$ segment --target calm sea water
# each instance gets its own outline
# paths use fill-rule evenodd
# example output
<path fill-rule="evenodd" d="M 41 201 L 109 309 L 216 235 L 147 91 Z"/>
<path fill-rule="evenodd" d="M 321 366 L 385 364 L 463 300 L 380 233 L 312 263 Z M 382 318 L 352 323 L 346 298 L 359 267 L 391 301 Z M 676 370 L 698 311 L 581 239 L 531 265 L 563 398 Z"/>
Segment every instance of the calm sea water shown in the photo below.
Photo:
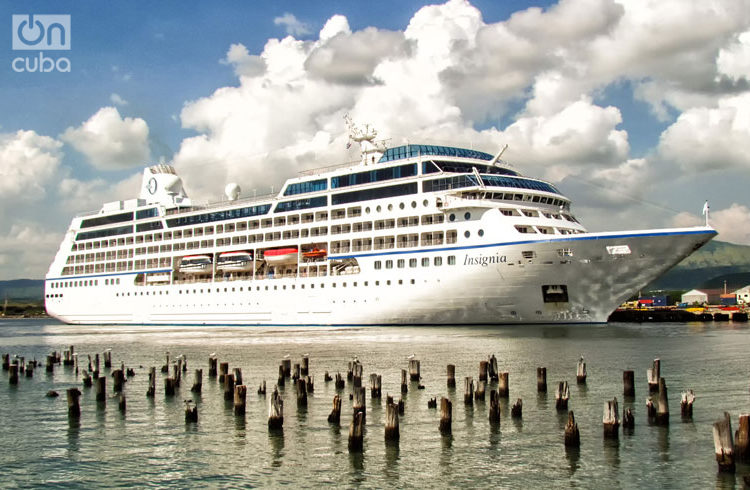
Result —
<path fill-rule="evenodd" d="M 114 397 L 98 408 L 93 389 L 82 389 L 80 422 L 69 423 L 64 389 L 81 385 L 72 368 L 57 367 L 51 376 L 41 368 L 12 388 L 5 378 L 0 385 L 1 452 L 0 481 L 3 487 L 57 486 L 68 487 L 247 487 L 251 486 L 430 487 L 737 488 L 750 467 L 740 465 L 736 475 L 718 475 L 712 440 L 712 423 L 728 410 L 736 429 L 738 413 L 750 411 L 748 347 L 750 331 L 747 324 L 617 324 L 601 326 L 290 328 L 79 327 L 38 320 L 0 321 L 0 351 L 41 360 L 50 352 L 74 344 L 81 360 L 110 348 L 115 367 L 123 362 L 137 372 L 126 384 L 127 412 L 121 415 Z M 355 355 L 363 363 L 366 380 L 371 372 L 383 375 L 383 402 L 367 399 L 366 431 L 363 454 L 350 454 L 347 445 L 352 402 L 343 396 L 341 429 L 327 423 L 335 388 L 322 380 L 324 371 L 346 373 L 347 363 Z M 494 430 L 488 422 L 488 401 L 468 407 L 463 404 L 463 376 L 478 376 L 478 363 L 495 353 L 501 371 L 509 371 L 511 400 L 523 398 L 523 421 L 511 420 L 509 403 L 503 403 L 501 428 Z M 268 400 L 255 392 L 264 378 L 271 392 L 281 359 L 288 355 L 296 363 L 307 353 L 316 386 L 306 409 L 298 409 L 290 382 L 283 393 L 285 417 L 283 434 L 269 434 L 267 427 Z M 385 394 L 400 395 L 400 373 L 413 353 L 420 361 L 425 391 L 411 384 L 400 425 L 401 441 L 396 447 L 384 443 Z M 206 377 L 210 353 L 234 367 L 241 367 L 248 392 L 246 416 L 236 417 L 216 381 Z M 669 390 L 671 422 L 668 428 L 648 425 L 645 411 L 647 367 L 659 356 Z M 602 403 L 614 397 L 635 412 L 636 430 L 614 442 L 602 440 Z M 554 384 L 564 379 L 571 384 L 570 408 L 575 412 L 581 435 L 580 453 L 565 453 L 562 440 L 566 418 L 554 408 Z M 165 398 L 160 368 L 167 352 L 187 356 L 188 374 L 175 398 Z M 453 434 L 445 438 L 438 432 L 439 410 L 427 409 L 427 400 L 435 395 L 453 399 Z M 680 391 L 690 388 L 696 391 L 693 421 L 682 422 L 679 413 Z M 637 398 L 622 400 L 622 370 L 635 369 Z M 185 425 L 183 398 L 197 401 L 199 423 Z M 589 380 L 584 387 L 574 383 L 578 356 L 586 357 Z M 536 394 L 536 366 L 547 366 L 549 393 Z M 145 397 L 149 366 L 158 367 L 157 397 Z M 203 394 L 189 392 L 195 368 L 204 368 Z M 447 363 L 456 364 L 457 391 L 446 389 L 445 372 Z M 47 390 L 59 390 L 60 398 L 45 398 Z"/>

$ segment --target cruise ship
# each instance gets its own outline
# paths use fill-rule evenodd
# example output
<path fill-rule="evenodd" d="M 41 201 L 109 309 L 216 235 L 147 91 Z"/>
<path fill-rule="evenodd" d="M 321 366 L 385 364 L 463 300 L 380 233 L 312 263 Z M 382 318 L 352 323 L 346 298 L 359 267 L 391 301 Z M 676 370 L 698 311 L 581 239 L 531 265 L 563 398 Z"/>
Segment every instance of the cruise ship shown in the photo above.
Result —
<path fill-rule="evenodd" d="M 589 233 L 571 212 L 571 202 L 552 183 L 522 175 L 502 160 L 502 150 L 494 154 L 459 147 L 412 144 L 387 148 L 371 129 L 350 128 L 350 139 L 361 146 L 360 161 L 308 171 L 287 181 L 276 195 L 243 199 L 238 184 L 227 185 L 225 200 L 207 205 L 191 202 L 173 166 L 162 164 L 145 168 L 139 197 L 105 204 L 99 211 L 74 217 L 48 272 L 45 285 L 46 310 L 51 316 L 70 324 L 278 325 L 420 325 L 603 323 L 618 305 L 717 235 L 710 226 L 613 232 Z"/>

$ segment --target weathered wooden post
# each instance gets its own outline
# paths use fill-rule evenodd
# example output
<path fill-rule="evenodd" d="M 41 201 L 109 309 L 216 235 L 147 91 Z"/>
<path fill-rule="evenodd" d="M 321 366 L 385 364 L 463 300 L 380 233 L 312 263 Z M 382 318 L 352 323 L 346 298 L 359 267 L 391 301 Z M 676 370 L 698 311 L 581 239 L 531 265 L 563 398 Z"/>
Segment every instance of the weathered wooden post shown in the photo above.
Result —
<path fill-rule="evenodd" d="M 392 402 L 386 404 L 385 431 L 385 440 L 388 442 L 396 442 L 400 439 L 399 427 L 398 406 Z"/>
<path fill-rule="evenodd" d="M 169 374 L 170 364 L 170 354 L 168 350 L 165 354 L 165 363 L 161 368 L 161 372 L 165 374 Z M 98 353 L 97 355 L 97 371 L 98 369 Z"/>
<path fill-rule="evenodd" d="M 126 401 L 126 397 L 124 394 L 120 393 L 118 399 L 118 410 L 123 414 L 125 414 L 126 410 L 126 405 L 127 405 Z"/>
<path fill-rule="evenodd" d="M 450 388 L 455 388 L 456 384 L 455 377 L 455 365 L 451 364 L 447 364 L 447 387 Z"/>
<path fill-rule="evenodd" d="M 277 387 L 284 387 L 285 385 L 284 367 L 281 363 L 278 370 Z"/>
<path fill-rule="evenodd" d="M 301 378 L 301 367 L 299 363 L 294 363 L 293 368 L 292 381 L 295 382 Z"/>
<path fill-rule="evenodd" d="M 651 393 L 657 392 L 659 390 L 660 368 L 660 359 L 654 359 L 652 366 L 652 368 L 647 369 L 647 377 L 648 381 L 649 391 Z"/>
<path fill-rule="evenodd" d="M 509 372 L 503 372 L 499 373 L 498 388 L 498 396 L 501 398 L 509 398 Z"/>
<path fill-rule="evenodd" d="M 624 370 L 623 373 L 623 395 L 626 397 L 635 397 L 634 376 L 634 370 Z"/>
<path fill-rule="evenodd" d="M 283 426 L 283 401 L 280 397 L 276 386 L 269 401 L 269 407 L 268 424 L 269 430 L 281 429 Z"/>
<path fill-rule="evenodd" d="M 540 393 L 547 393 L 546 367 L 537 367 L 537 391 Z"/>
<path fill-rule="evenodd" d="M 314 377 L 310 376 L 305 376 L 305 381 L 307 393 L 309 394 L 314 392 Z"/>
<path fill-rule="evenodd" d="M 336 390 L 343 390 L 345 386 L 345 382 L 342 376 L 338 371 L 335 376 L 334 385 Z"/>
<path fill-rule="evenodd" d="M 404 415 L 405 409 L 405 403 L 403 397 L 403 395 L 401 395 L 398 402 L 399 415 Z"/>
<path fill-rule="evenodd" d="M 364 413 L 360 412 L 355 413 L 350 425 L 348 443 L 349 452 L 361 452 L 363 448 L 364 418 Z"/>
<path fill-rule="evenodd" d="M 244 415 L 246 411 L 246 397 L 247 387 L 244 385 L 236 385 L 234 389 L 234 415 Z"/>
<path fill-rule="evenodd" d="M 17 364 L 14 363 L 9 366 L 9 384 L 12 385 L 17 385 L 19 376 L 18 375 L 19 368 Z"/>
<path fill-rule="evenodd" d="M 452 403 L 448 398 L 442 397 L 441 400 L 440 416 L 439 429 L 441 434 L 446 435 L 450 435 L 452 431 Z"/>
<path fill-rule="evenodd" d="M 724 417 L 713 424 L 713 433 L 716 458 L 720 472 L 735 472 L 734 447 L 731 428 L 731 421 L 729 413 L 725 412 Z"/>
<path fill-rule="evenodd" d="M 376 374 L 375 372 L 370 375 L 370 384 L 371 398 L 376 399 L 380 399 L 382 393 L 381 389 L 382 383 L 382 376 Z"/>
<path fill-rule="evenodd" d="M 472 377 L 465 377 L 465 382 L 464 403 L 467 405 L 473 405 L 473 396 L 474 386 Z"/>
<path fill-rule="evenodd" d="M 227 401 L 232 401 L 234 397 L 234 389 L 235 383 L 233 374 L 224 374 L 224 385 L 223 383 L 224 390 L 224 399 Z"/>
<path fill-rule="evenodd" d="M 518 398 L 516 402 L 512 405 L 511 410 L 511 417 L 514 418 L 522 418 L 522 403 L 523 403 L 521 398 Z"/>
<path fill-rule="evenodd" d="M 489 376 L 491 381 L 497 381 L 498 379 L 498 373 L 499 375 L 497 360 L 494 354 L 489 357 Z"/>
<path fill-rule="evenodd" d="M 341 403 L 341 399 L 339 395 L 335 395 L 333 399 L 333 407 L 331 412 L 328 417 L 328 422 L 335 425 L 339 425 L 340 423 Z"/>
<path fill-rule="evenodd" d="M 89 388 L 93 386 L 92 378 L 88 371 L 84 370 L 83 369 L 82 376 L 82 384 L 85 388 Z"/>
<path fill-rule="evenodd" d="M 234 374 L 235 386 L 243 384 L 242 379 L 242 373 L 241 368 L 234 368 L 233 373 L 234 371 Z"/>
<path fill-rule="evenodd" d="M 291 377 L 291 359 L 287 358 L 283 358 L 285 359 L 282 359 L 281 365 L 283 369 L 283 376 L 286 378 Z"/>
<path fill-rule="evenodd" d="M 604 402 L 603 425 L 603 432 L 604 438 L 615 439 L 619 438 L 619 428 L 620 424 L 618 403 L 616 397 L 613 400 Z"/>
<path fill-rule="evenodd" d="M 28 361 L 26 367 L 25 371 L 25 375 L 28 379 L 29 378 L 33 377 L 34 368 L 35 364 L 33 361 Z"/>
<path fill-rule="evenodd" d="M 353 412 L 355 416 L 359 413 L 362 413 L 363 421 L 366 413 L 366 406 L 365 387 L 359 387 L 353 389 Z"/>
<path fill-rule="evenodd" d="M 356 361 L 354 360 L 348 362 L 347 377 L 347 381 L 352 381 L 353 379 L 353 375 L 354 365 Z"/>
<path fill-rule="evenodd" d="M 568 407 L 569 393 L 569 389 L 567 381 L 559 382 L 555 395 L 556 407 L 557 411 L 567 411 Z"/>
<path fill-rule="evenodd" d="M 477 386 L 475 393 L 475 399 L 478 401 L 485 401 L 486 381 L 480 381 L 482 380 L 478 381 Z"/>
<path fill-rule="evenodd" d="M 306 385 L 305 381 L 301 379 L 297 379 L 295 384 L 296 388 L 297 406 L 300 407 L 307 407 L 307 394 Z"/>
<path fill-rule="evenodd" d="M 586 368 L 586 364 L 582 355 L 578 361 L 577 368 L 577 374 L 576 378 L 577 380 L 577 384 L 585 384 L 587 376 Z"/>
<path fill-rule="evenodd" d="M 660 378 L 658 383 L 659 389 L 658 400 L 656 418 L 656 423 L 660 425 L 669 425 L 669 413 L 667 391 L 666 383 L 664 378 Z"/>
<path fill-rule="evenodd" d="M 496 390 L 490 390 L 489 420 L 490 424 L 496 425 L 500 423 L 500 411 L 499 398 L 498 394 Z"/>
<path fill-rule="evenodd" d="M 428 409 L 434 408 L 437 408 L 437 401 L 436 397 L 435 397 L 428 399 L 428 405 L 427 403 Z"/>
<path fill-rule="evenodd" d="M 227 362 L 223 362 L 219 364 L 219 377 L 218 379 L 219 383 L 223 384 L 226 376 L 229 372 L 229 363 Z"/>
<path fill-rule="evenodd" d="M 2 355 L 2 370 L 7 371 L 9 370 L 10 366 L 10 354 L 7 353 Z"/>
<path fill-rule="evenodd" d="M 111 356 L 111 349 L 106 349 L 104 353 L 103 354 L 104 365 L 105 369 L 111 369 L 112 365 Z"/>
<path fill-rule="evenodd" d="M 266 382 L 264 379 L 259 386 L 257 393 L 264 396 L 266 395 Z"/>
<path fill-rule="evenodd" d="M 575 421 L 574 415 L 573 411 L 568 411 L 568 420 L 566 424 L 564 438 L 564 444 L 566 448 L 576 448 L 580 447 L 580 437 L 578 427 Z"/>
<path fill-rule="evenodd" d="M 106 402 L 106 377 L 102 376 L 96 379 L 96 401 L 102 403 Z"/>
<path fill-rule="evenodd" d="M 175 379 L 171 377 L 168 377 L 164 379 L 164 390 L 165 396 L 170 397 L 175 395 L 175 391 L 176 387 Z"/>
<path fill-rule="evenodd" d="M 46 372 L 49 373 L 53 373 L 54 371 L 54 367 L 55 359 L 53 355 L 48 355 L 46 358 Z"/>
<path fill-rule="evenodd" d="M 651 397 L 649 397 L 646 402 L 647 419 L 648 418 L 650 423 L 655 421 L 656 417 L 656 407 L 653 403 L 653 401 Z"/>
<path fill-rule="evenodd" d="M 193 400 L 185 400 L 185 423 L 198 423 L 198 416 L 197 407 Z"/>
<path fill-rule="evenodd" d="M 404 394 L 408 392 L 407 373 L 406 369 L 402 369 L 401 372 L 401 393 Z"/>
<path fill-rule="evenodd" d="M 479 366 L 479 376 L 478 380 L 479 382 L 484 381 L 488 381 L 488 377 L 489 361 L 480 361 Z"/>
<path fill-rule="evenodd" d="M 208 375 L 211 378 L 216 377 L 217 375 L 217 367 L 218 359 L 213 355 L 212 354 L 209 358 L 209 362 Z"/>
<path fill-rule="evenodd" d="M 308 376 L 309 374 L 309 356 L 305 354 L 302 358 L 302 361 L 300 373 L 301 376 Z"/>
<path fill-rule="evenodd" d="M 147 397 L 152 398 L 155 396 L 156 384 L 156 367 L 151 367 L 149 371 L 149 387 L 146 394 Z"/>
<path fill-rule="evenodd" d="M 681 414 L 682 418 L 687 420 L 692 419 L 693 409 L 693 404 L 695 400 L 695 396 L 693 390 L 687 390 L 687 392 L 681 393 Z"/>
<path fill-rule="evenodd" d="M 358 388 L 362 386 L 362 381 L 363 365 L 358 361 L 353 362 L 353 372 L 352 383 L 354 388 Z"/>
<path fill-rule="evenodd" d="M 81 394 L 80 390 L 74 387 L 66 390 L 67 397 L 68 413 L 69 418 L 76 418 L 76 419 L 80 417 L 80 406 L 79 401 Z"/>
<path fill-rule="evenodd" d="M 177 362 L 173 365 L 173 378 L 175 381 L 175 387 L 179 389 L 181 382 L 182 369 L 181 368 L 181 360 L 178 356 Z"/>
<path fill-rule="evenodd" d="M 623 408 L 623 414 L 622 421 L 623 433 L 625 430 L 632 431 L 634 428 L 634 417 L 630 408 Z"/>
<path fill-rule="evenodd" d="M 192 387 L 191 388 L 191 392 L 196 393 L 201 393 L 202 391 L 202 369 L 196 369 L 194 373 L 194 382 Z"/>
<path fill-rule="evenodd" d="M 420 361 L 417 359 L 409 359 L 409 372 L 411 381 L 418 381 L 421 379 L 420 366 Z"/>
<path fill-rule="evenodd" d="M 113 390 L 116 394 L 122 392 L 125 379 L 124 372 L 119 369 L 112 371 L 113 383 Z"/>
<path fill-rule="evenodd" d="M 734 455 L 736 460 L 743 463 L 747 463 L 750 462 L 750 415 L 746 414 L 741 414 L 739 417 L 739 426 L 734 436 Z"/>

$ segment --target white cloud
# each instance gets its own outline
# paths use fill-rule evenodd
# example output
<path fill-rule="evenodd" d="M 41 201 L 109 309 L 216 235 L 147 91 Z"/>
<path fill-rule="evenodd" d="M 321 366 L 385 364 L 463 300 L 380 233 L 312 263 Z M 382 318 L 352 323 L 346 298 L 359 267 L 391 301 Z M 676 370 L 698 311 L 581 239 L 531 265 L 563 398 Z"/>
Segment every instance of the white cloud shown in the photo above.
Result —
<path fill-rule="evenodd" d="M 0 235 L 0 280 L 5 280 L 21 278 L 31 278 L 35 279 L 43 277 L 49 266 L 62 238 L 60 234 L 39 223 L 31 223 L 27 222 L 23 224 L 14 224 L 4 233 Z"/>
<path fill-rule="evenodd" d="M 20 130 L 15 133 L 7 134 L 0 134 L 0 186 L 0 200 L 9 202 L 24 201 L 38 201 L 46 195 L 46 186 L 58 171 L 62 156 L 60 149 L 62 145 L 59 141 L 49 137 L 40 135 L 33 131 L 26 131 Z"/>
<path fill-rule="evenodd" d="M 103 107 L 87 121 L 77 128 L 69 127 L 59 138 L 72 145 L 75 149 L 84 154 L 92 165 L 103 170 L 121 169 L 144 165 L 149 160 L 150 154 L 148 142 L 149 130 L 145 121 L 140 118 L 122 118 L 118 110 L 113 107 Z"/>
<path fill-rule="evenodd" d="M 750 245 L 750 208 L 742 204 L 734 203 L 729 207 L 724 209 L 716 210 L 711 209 L 709 212 L 709 224 L 717 230 L 719 234 L 717 239 L 728 242 L 746 245 Z M 675 226 L 695 226 L 705 224 L 705 217 L 687 213 L 681 213 L 673 219 L 672 224 Z"/>
<path fill-rule="evenodd" d="M 274 24 L 278 26 L 284 26 L 287 33 L 292 36 L 302 36 L 313 33 L 309 25 L 297 19 L 293 14 L 286 12 L 281 16 L 274 18 Z"/>
<path fill-rule="evenodd" d="M 118 106 L 124 106 L 128 104 L 128 101 L 127 101 L 120 96 L 120 95 L 116 93 L 112 93 L 110 96 L 110 101 L 114 104 Z"/>
<path fill-rule="evenodd" d="M 262 75 L 265 71 L 265 62 L 260 56 L 250 55 L 246 47 L 242 44 L 237 43 L 230 46 L 225 59 L 220 62 L 224 64 L 229 64 L 233 66 L 235 73 L 238 77 L 245 76 L 252 77 Z"/>
<path fill-rule="evenodd" d="M 736 81 L 744 79 L 747 80 L 750 75 L 750 31 L 745 31 L 737 36 L 736 40 L 720 50 L 716 60 L 718 72 L 723 75 L 725 75 Z"/>

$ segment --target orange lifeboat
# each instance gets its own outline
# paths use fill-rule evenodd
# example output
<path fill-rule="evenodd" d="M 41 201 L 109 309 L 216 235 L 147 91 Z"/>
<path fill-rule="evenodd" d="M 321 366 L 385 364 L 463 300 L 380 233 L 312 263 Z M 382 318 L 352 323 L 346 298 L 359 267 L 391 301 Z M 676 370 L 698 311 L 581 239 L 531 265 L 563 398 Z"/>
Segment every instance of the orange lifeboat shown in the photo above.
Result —
<path fill-rule="evenodd" d="M 288 248 L 269 249 L 264 252 L 263 256 L 266 262 L 273 265 L 296 262 L 297 260 L 298 249 L 295 247 L 286 247 Z"/>
<path fill-rule="evenodd" d="M 306 258 L 323 258 L 327 256 L 327 252 L 328 251 L 315 248 L 313 250 L 305 252 L 303 252 L 303 256 Z"/>

